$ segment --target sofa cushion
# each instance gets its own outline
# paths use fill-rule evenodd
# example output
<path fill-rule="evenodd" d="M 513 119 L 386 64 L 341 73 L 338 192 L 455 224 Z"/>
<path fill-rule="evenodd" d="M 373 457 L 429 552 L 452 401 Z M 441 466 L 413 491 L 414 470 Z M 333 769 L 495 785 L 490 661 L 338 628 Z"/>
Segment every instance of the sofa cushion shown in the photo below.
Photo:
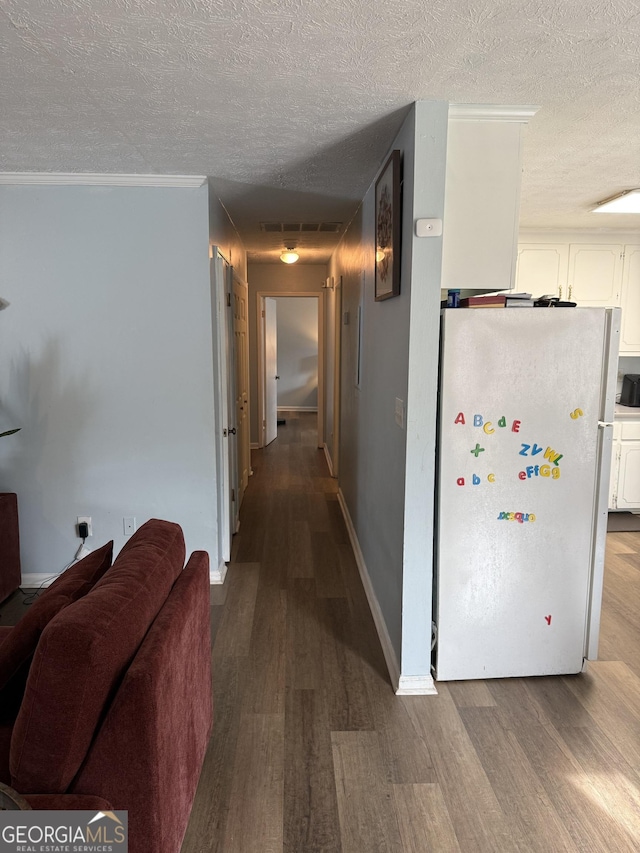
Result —
<path fill-rule="evenodd" d="M 18 791 L 32 793 L 63 793 L 68 787 L 85 757 L 97 726 L 138 648 L 184 565 L 185 549 L 183 534 L 178 525 L 154 519 L 142 525 L 119 555 L 110 570 L 87 595 L 66 607 L 45 627 L 33 659 L 22 704 L 14 727 L 10 757 L 12 785 Z M 114 756 L 114 760 L 126 762 L 126 756 Z"/>
<path fill-rule="evenodd" d="M 113 546 L 112 540 L 73 565 L 61 574 L 49 587 L 44 589 L 20 620 L 0 642 L 0 690 L 4 688 L 21 667 L 34 653 L 42 632 L 51 619 L 65 607 L 87 593 L 104 574 L 111 565 Z M 0 691 L 0 702 L 3 697 Z"/>

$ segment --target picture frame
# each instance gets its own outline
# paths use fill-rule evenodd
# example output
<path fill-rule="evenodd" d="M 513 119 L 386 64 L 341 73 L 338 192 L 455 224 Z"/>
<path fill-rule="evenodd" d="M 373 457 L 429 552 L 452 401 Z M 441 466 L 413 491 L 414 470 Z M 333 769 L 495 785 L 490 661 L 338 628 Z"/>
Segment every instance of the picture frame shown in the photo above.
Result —
<path fill-rule="evenodd" d="M 401 151 L 396 149 L 391 152 L 375 183 L 375 301 L 382 301 L 399 295 L 400 291 L 401 214 Z"/>

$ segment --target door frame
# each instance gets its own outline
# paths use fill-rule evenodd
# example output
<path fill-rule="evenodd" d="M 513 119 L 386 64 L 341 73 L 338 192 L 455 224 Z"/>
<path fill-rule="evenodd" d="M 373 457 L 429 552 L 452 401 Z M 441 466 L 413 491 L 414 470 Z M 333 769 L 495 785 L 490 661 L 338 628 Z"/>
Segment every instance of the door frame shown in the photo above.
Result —
<path fill-rule="evenodd" d="M 263 309 L 265 297 L 281 297 L 316 298 L 318 305 L 318 380 L 317 445 L 320 449 L 324 448 L 324 419 L 325 397 L 324 356 L 324 291 L 283 291 L 261 290 L 256 293 L 257 343 L 257 372 L 258 386 L 257 403 L 258 425 L 258 447 L 262 449 L 265 445 L 265 436 L 264 415 L 266 406 L 265 401 L 265 342 Z"/>
<path fill-rule="evenodd" d="M 218 568 L 216 580 L 212 575 L 211 581 L 223 582 L 226 571 L 226 564 L 230 559 L 232 533 L 231 529 L 233 512 L 231 498 L 231 467 L 228 429 L 229 425 L 229 395 L 230 371 L 232 367 L 229 362 L 228 336 L 227 297 L 231 266 L 217 246 L 213 246 L 211 250 L 210 265 L 210 284 L 212 313 L 214 378 L 214 413 L 216 436 L 218 477 L 217 482 Z"/>

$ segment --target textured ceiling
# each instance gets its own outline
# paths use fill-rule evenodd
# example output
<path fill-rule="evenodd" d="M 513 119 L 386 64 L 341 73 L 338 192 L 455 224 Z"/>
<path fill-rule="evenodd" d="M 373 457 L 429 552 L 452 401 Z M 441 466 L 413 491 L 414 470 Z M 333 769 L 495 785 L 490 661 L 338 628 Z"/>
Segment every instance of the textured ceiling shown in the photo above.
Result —
<path fill-rule="evenodd" d="M 348 221 L 373 176 L 410 103 L 418 99 L 439 99 L 465 103 L 538 104 L 542 107 L 529 126 L 525 146 L 521 225 L 528 227 L 597 228 L 588 209 L 594 202 L 619 190 L 640 185 L 640 5 L 636 2 L 519 0 L 493 3 L 474 0 L 155 0 L 0 0 L 0 171 L 72 171 L 209 175 L 255 260 L 273 259 L 281 239 L 259 232 L 260 220 Z M 312 235 L 297 238 L 307 260 L 325 260 L 336 237 Z M 636 217 L 618 215 L 607 220 L 607 227 L 638 228 Z"/>

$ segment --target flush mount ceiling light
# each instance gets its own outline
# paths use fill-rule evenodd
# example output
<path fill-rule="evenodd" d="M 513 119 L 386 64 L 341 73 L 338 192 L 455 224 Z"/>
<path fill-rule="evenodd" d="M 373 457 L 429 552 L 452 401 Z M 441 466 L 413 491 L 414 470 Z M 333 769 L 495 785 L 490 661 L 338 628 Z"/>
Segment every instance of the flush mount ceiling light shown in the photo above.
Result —
<path fill-rule="evenodd" d="M 299 255 L 293 247 L 287 247 L 280 255 L 280 260 L 287 264 L 292 264 L 299 260 Z"/>
<path fill-rule="evenodd" d="M 628 190 L 606 199 L 598 203 L 592 211 L 596 213 L 640 213 L 640 188 L 636 188 Z"/>

